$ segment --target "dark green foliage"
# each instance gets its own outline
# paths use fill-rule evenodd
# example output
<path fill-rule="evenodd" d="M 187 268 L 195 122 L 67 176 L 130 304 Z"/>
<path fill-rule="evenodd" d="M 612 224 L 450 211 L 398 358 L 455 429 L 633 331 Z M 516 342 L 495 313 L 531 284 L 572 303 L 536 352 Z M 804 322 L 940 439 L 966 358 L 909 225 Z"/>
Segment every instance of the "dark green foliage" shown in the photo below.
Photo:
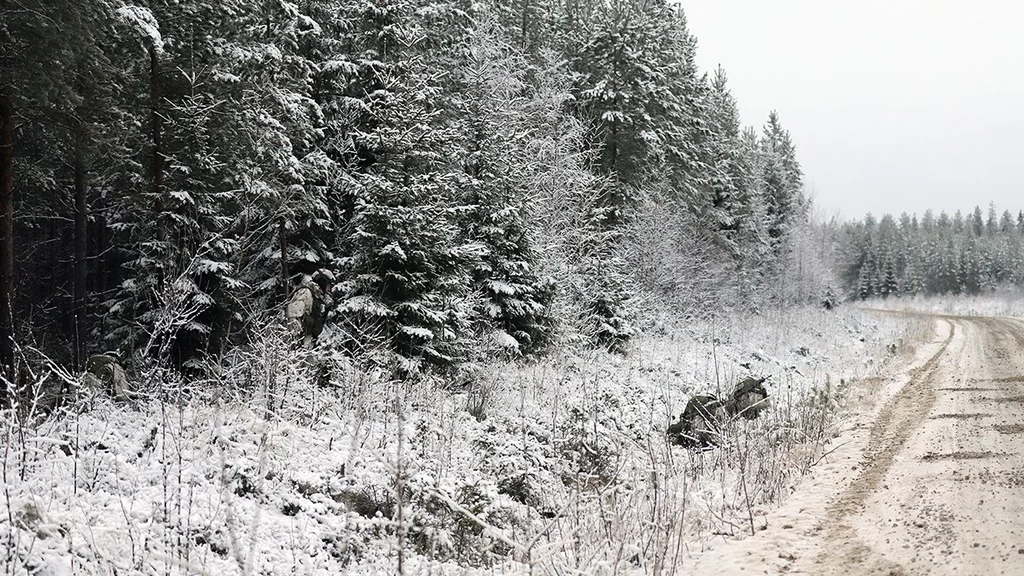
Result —
<path fill-rule="evenodd" d="M 575 104 L 579 114 L 595 125 L 596 168 L 611 177 L 611 184 L 602 194 L 601 205 L 608 210 L 607 223 L 614 226 L 629 217 L 628 210 L 635 201 L 639 185 L 646 177 L 667 166 L 669 173 L 675 175 L 677 166 L 691 179 L 701 179 L 703 175 L 694 150 L 703 136 L 695 126 L 703 121 L 694 104 L 700 101 L 702 83 L 697 81 L 692 61 L 693 42 L 686 29 L 685 22 L 673 8 L 662 2 L 625 2 L 596 3 L 588 14 L 569 12 L 570 21 L 577 23 L 578 28 L 569 33 L 567 48 L 570 66 L 575 73 Z M 674 182 L 678 189 L 686 185 L 681 182 Z"/>
<path fill-rule="evenodd" d="M 602 223 L 602 210 L 595 211 L 589 227 L 589 233 L 584 238 L 585 246 L 581 254 L 580 277 L 586 284 L 583 301 L 584 318 L 583 325 L 590 342 L 614 352 L 623 353 L 634 330 L 630 322 L 631 314 L 629 308 L 631 297 L 628 289 L 629 275 L 626 270 L 626 262 L 616 254 L 616 249 L 622 239 L 616 233 L 604 231 Z"/>
<path fill-rule="evenodd" d="M 444 124 L 444 112 L 437 104 L 445 100 L 438 76 L 424 64 L 421 44 L 434 40 L 415 17 L 413 2 L 398 2 L 383 6 L 364 5 L 349 17 L 355 23 L 352 43 L 357 61 L 348 90 L 360 102 L 361 115 L 357 116 L 349 134 L 355 154 L 350 163 L 353 169 L 343 186 L 344 204 L 351 210 L 345 234 L 339 241 L 339 267 L 345 280 L 336 289 L 340 297 L 337 313 L 340 320 L 354 329 L 352 336 L 366 344 L 386 345 L 397 352 L 408 370 L 422 362 L 447 367 L 466 356 L 460 345 L 469 326 L 468 289 L 471 263 L 479 257 L 482 249 L 473 242 L 460 242 L 456 220 L 466 209 L 457 202 L 455 169 L 448 161 L 458 136 Z"/>
<path fill-rule="evenodd" d="M 637 288 L 628 229 L 666 230 L 708 247 L 707 268 L 735 270 L 747 293 L 769 281 L 806 209 L 794 144 L 774 114 L 762 134 L 743 128 L 722 71 L 710 79 L 695 66 L 696 42 L 679 7 L 667 1 L 559 2 L 280 0 L 93 2 L 37 0 L 30 11 L 0 0 L 0 81 L 13 100 L 16 264 L 13 300 L 20 335 L 34 334 L 59 361 L 80 362 L 92 352 L 119 348 L 126 365 L 147 357 L 199 375 L 230 349 L 252 340 L 253 319 L 277 314 L 294 288 L 319 271 L 332 278 L 323 343 L 400 366 L 407 374 L 424 367 L 447 369 L 494 352 L 518 356 L 542 353 L 556 342 L 581 342 L 625 352 L 632 334 Z M 987 286 L 1015 270 L 995 254 L 975 259 L 958 256 L 944 260 L 944 270 Z M 913 261 L 873 255 L 864 293 L 908 291 L 901 278 Z M 965 222 L 979 246 L 1024 229 L 1010 214 Z M 921 266 L 915 279 L 921 287 L 933 281 Z M 655 250 L 679 251 L 679 243 L 660 243 Z"/>
<path fill-rule="evenodd" d="M 781 243 L 807 213 L 807 204 L 802 192 L 802 171 L 795 158 L 795 149 L 788 131 L 782 128 L 777 113 L 772 112 L 762 138 L 762 174 L 767 220 L 767 232 L 775 242 Z"/>

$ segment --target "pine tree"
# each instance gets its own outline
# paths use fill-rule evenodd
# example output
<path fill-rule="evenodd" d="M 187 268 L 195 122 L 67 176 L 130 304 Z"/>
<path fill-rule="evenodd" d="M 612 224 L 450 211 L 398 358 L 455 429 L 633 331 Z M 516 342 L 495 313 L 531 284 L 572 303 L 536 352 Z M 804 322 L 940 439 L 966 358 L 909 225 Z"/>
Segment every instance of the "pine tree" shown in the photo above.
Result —
<path fill-rule="evenodd" d="M 10 83 L 0 79 L 4 112 L 0 124 L 6 145 L 0 147 L 0 178 L 11 205 L 0 222 L 0 292 L 11 300 L 0 314 L 0 359 L 9 367 L 11 339 L 3 334 L 13 330 L 14 309 L 30 306 L 40 310 L 35 319 L 40 325 L 53 324 L 68 327 L 59 337 L 56 358 L 80 368 L 89 349 L 91 289 L 100 285 L 89 271 L 93 222 L 92 204 L 109 184 L 110 166 L 119 164 L 116 157 L 124 128 L 114 109 L 115 96 L 124 78 L 107 57 L 113 36 L 110 24 L 114 7 L 110 2 L 78 3 L 61 0 L 36 1 L 31 9 L 4 9 L 0 34 L 0 77 L 8 73 L 17 75 Z M 17 248 L 13 242 L 15 218 L 13 196 L 15 180 L 22 192 L 18 202 L 19 228 L 25 239 Z M 21 302 L 13 292 L 16 255 L 19 265 Z M 15 131 L 14 114 L 22 118 Z"/>
<path fill-rule="evenodd" d="M 1012 235 L 1016 233 L 1016 224 L 1014 218 L 1009 210 L 1005 210 L 1000 218 L 999 227 L 999 233 L 1003 235 Z"/>
<path fill-rule="evenodd" d="M 532 61 L 539 59 L 543 50 L 551 48 L 556 38 L 555 31 L 556 20 L 555 15 L 555 3 L 541 0 L 509 0 L 490 2 L 487 11 L 495 19 L 495 23 L 503 29 L 510 45 Z"/>
<path fill-rule="evenodd" d="M 196 3 L 181 7 L 155 2 L 150 10 L 138 7 L 123 7 L 119 12 L 126 25 L 135 29 L 149 60 L 132 59 L 148 69 L 152 148 L 151 194 L 128 199 L 135 204 L 116 225 L 128 231 L 135 247 L 126 264 L 129 276 L 111 310 L 122 316 L 121 328 L 112 334 L 113 339 L 134 348 L 147 343 L 145 352 L 171 358 L 180 366 L 194 366 L 204 352 L 218 351 L 227 325 L 236 319 L 238 283 L 233 262 L 237 245 L 230 237 L 227 229 L 236 218 L 238 202 L 230 159 L 235 152 L 236 136 L 230 129 L 230 99 L 216 93 L 236 79 L 220 46 L 233 40 L 238 28 L 226 24 L 245 8 L 241 2 Z"/>
<path fill-rule="evenodd" d="M 743 167 L 738 166 L 728 167 L 722 163 L 722 154 L 729 154 L 730 132 L 738 131 L 739 119 L 737 110 L 730 111 L 729 96 L 723 93 L 725 78 L 717 79 L 723 84 L 717 90 L 698 69 L 696 63 L 696 39 L 689 31 L 683 11 L 659 4 L 661 9 L 657 14 L 664 53 L 657 58 L 667 62 L 668 95 L 663 104 L 662 116 L 656 119 L 656 137 L 661 144 L 663 165 L 657 168 L 664 172 L 671 200 L 706 221 L 706 216 L 717 211 L 714 207 L 716 199 L 715 181 L 721 182 L 723 169 L 733 173 L 729 176 L 740 177 L 736 188 L 741 191 Z M 716 117 L 716 106 L 722 114 Z"/>
<path fill-rule="evenodd" d="M 994 204 L 990 204 L 987 217 L 985 224 L 985 233 L 991 237 L 996 235 L 999 229 L 997 212 Z"/>
<path fill-rule="evenodd" d="M 710 93 L 711 145 L 713 162 L 710 186 L 711 196 L 709 220 L 713 229 L 731 253 L 738 256 L 743 249 L 744 240 L 749 240 L 747 229 L 753 221 L 752 175 L 748 157 L 744 153 L 741 138 L 741 126 L 736 100 L 728 90 L 726 73 L 722 68 L 717 68 Z"/>
<path fill-rule="evenodd" d="M 0 5 L 0 377 L 7 382 L 15 382 L 14 363 L 14 341 L 15 337 L 14 308 L 14 214 L 15 166 L 14 161 L 15 147 L 14 138 L 15 106 L 14 101 L 19 75 L 15 64 L 22 62 L 28 44 L 24 30 L 25 24 L 18 18 L 22 13 L 3 1 Z M 7 385 L 0 392 L 0 404 L 5 404 L 7 399 Z"/>
<path fill-rule="evenodd" d="M 982 216 L 982 212 L 979 206 L 976 206 L 973 212 L 973 215 L 969 217 L 970 221 L 970 226 L 975 236 L 978 237 L 982 236 L 984 229 L 984 221 Z M 958 221 L 960 213 L 958 211 L 956 216 L 954 222 Z"/>
<path fill-rule="evenodd" d="M 331 184 L 340 166 L 325 151 L 325 120 L 321 93 L 327 83 L 318 76 L 337 48 L 324 35 L 338 32 L 320 2 L 302 5 L 312 16 L 287 3 L 250 6 L 248 12 L 237 16 L 244 31 L 231 45 L 231 60 L 225 63 L 237 81 L 232 83 L 234 114 L 230 132 L 237 135 L 239 154 L 232 158 L 233 172 L 240 175 L 238 184 L 247 200 L 231 236 L 240 238 L 258 231 L 248 251 L 239 258 L 246 264 L 242 277 L 262 294 L 276 302 L 289 294 L 293 275 L 308 274 L 329 266 L 334 256 L 330 251 L 336 226 L 330 205 Z M 329 18 L 323 25 L 313 18 Z"/>
<path fill-rule="evenodd" d="M 746 208 L 748 213 L 741 229 L 747 231 L 743 236 L 743 243 L 746 247 L 746 264 L 749 266 L 756 262 L 762 262 L 768 257 L 772 248 L 772 241 L 768 228 L 768 210 L 763 177 L 765 173 L 765 159 L 761 152 L 761 144 L 756 130 L 752 126 L 743 130 L 741 138 L 741 152 L 743 163 L 750 176 L 745 184 L 747 201 Z"/>

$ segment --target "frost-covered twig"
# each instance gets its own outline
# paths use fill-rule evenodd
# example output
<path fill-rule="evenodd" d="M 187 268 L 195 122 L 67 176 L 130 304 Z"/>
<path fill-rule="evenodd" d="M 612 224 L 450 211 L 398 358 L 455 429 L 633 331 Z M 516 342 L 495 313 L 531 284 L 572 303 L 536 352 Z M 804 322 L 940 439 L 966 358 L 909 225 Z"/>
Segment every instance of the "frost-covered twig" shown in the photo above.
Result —
<path fill-rule="evenodd" d="M 434 497 L 442 501 L 449 509 L 460 514 L 480 527 L 500 541 L 523 554 L 524 557 L 528 557 L 529 552 L 529 548 L 513 540 L 507 536 L 499 529 L 488 523 L 445 494 L 435 489 L 430 489 L 429 493 Z"/>

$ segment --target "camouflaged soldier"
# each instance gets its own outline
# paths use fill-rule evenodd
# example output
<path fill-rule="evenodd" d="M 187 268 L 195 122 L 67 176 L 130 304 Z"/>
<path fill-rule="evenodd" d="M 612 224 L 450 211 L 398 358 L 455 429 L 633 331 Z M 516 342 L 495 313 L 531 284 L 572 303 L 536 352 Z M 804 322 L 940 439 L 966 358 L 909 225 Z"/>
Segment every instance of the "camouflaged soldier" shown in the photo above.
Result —
<path fill-rule="evenodd" d="M 86 362 L 86 371 L 83 377 L 83 382 L 86 387 L 96 392 L 106 392 L 116 399 L 128 399 L 131 395 L 124 370 L 113 356 L 106 354 L 90 355 Z"/>
<path fill-rule="evenodd" d="M 717 445 L 720 436 L 721 426 L 727 418 L 726 410 L 722 402 L 714 396 L 708 395 L 697 395 L 690 399 L 678 421 L 670 426 L 667 432 L 674 443 L 690 448 L 704 449 Z"/>
<path fill-rule="evenodd" d="M 329 299 L 329 290 L 333 276 L 329 271 L 321 269 L 312 276 L 307 278 L 293 294 L 286 308 L 285 314 L 287 328 L 296 338 L 302 342 L 303 347 L 310 348 L 318 336 L 322 333 Z"/>
<path fill-rule="evenodd" d="M 767 377 L 758 378 L 749 376 L 738 383 L 731 397 L 726 403 L 726 410 L 730 416 L 741 416 L 749 420 L 756 418 L 769 407 L 768 394 L 764 386 Z"/>

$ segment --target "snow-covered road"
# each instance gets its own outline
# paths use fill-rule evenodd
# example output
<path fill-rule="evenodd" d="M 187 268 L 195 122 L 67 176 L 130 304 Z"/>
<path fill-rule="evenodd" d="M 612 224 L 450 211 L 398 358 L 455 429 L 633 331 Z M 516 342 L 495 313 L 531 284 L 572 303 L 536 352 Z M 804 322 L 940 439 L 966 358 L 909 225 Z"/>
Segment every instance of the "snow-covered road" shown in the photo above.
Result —
<path fill-rule="evenodd" d="M 712 550 L 697 557 L 689 567 L 695 573 L 790 574 L 1024 574 L 1024 388 L 1024 321 L 1002 318 L 936 317 L 935 340 L 919 348 L 913 363 L 899 377 L 886 382 L 863 382 L 862 393 L 877 400 L 851 414 L 847 430 L 836 440 L 837 449 L 797 489 L 790 501 L 770 518 L 768 529 L 740 542 L 721 542 Z"/>

